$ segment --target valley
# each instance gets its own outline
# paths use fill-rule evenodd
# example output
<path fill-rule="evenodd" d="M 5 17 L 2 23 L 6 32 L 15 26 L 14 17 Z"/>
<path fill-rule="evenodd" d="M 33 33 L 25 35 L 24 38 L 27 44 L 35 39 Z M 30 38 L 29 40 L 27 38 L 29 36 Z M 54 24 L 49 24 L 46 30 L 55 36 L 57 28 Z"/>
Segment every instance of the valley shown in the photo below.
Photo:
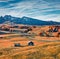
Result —
<path fill-rule="evenodd" d="M 28 59 L 30 59 L 28 58 L 35 59 L 33 58 L 38 59 L 36 58 L 41 59 L 48 59 L 46 58 L 50 59 L 48 58 L 53 59 L 55 59 L 55 57 L 59 59 L 60 57 L 59 58 L 60 49 L 59 51 L 60 47 L 60 26 L 33 26 L 23 25 L 19 25 L 13 26 L 5 24 L 3 25 L 4 24 L 0 25 L 0 33 L 1 31 L 0 38 L 0 59 L 5 59 L 3 58 L 8 59 L 25 59 L 23 58 Z M 57 56 L 53 56 L 54 55 L 55 55 Z M 52 49 L 54 50 L 51 50 Z"/>

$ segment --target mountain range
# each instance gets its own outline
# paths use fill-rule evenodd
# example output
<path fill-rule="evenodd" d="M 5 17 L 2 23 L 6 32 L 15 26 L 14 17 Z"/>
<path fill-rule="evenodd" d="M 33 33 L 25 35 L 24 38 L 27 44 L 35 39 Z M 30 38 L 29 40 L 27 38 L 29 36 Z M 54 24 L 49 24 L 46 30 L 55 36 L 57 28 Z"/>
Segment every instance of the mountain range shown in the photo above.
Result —
<path fill-rule="evenodd" d="M 6 16 L 1 16 L 0 19 L 0 24 L 2 24 L 7 21 L 8 21 L 12 22 L 16 24 L 20 24 L 31 25 L 60 25 L 60 22 L 52 21 L 44 21 L 37 19 L 32 18 L 23 16 L 22 18 L 16 17 L 10 16 L 12 15 L 4 15 Z"/>

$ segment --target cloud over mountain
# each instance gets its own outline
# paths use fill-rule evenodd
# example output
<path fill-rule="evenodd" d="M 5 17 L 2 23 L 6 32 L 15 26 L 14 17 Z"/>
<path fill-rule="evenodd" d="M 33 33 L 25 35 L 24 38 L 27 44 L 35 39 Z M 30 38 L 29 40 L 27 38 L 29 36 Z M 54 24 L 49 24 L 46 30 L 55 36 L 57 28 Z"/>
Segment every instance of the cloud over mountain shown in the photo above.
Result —
<path fill-rule="evenodd" d="M 41 19 L 50 21 L 51 20 L 60 22 L 60 0 L 3 0 L 3 3 L 2 0 L 0 0 L 0 16 L 3 15 L 7 15 L 5 14 L 14 16 L 19 17 L 25 16 L 32 17 L 37 19 Z"/>

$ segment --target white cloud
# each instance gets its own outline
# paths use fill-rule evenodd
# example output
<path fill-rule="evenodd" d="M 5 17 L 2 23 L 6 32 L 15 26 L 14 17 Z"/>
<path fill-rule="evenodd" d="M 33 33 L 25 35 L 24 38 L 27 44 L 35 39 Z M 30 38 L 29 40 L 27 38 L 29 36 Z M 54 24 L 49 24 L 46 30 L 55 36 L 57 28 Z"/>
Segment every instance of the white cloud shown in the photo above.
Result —
<path fill-rule="evenodd" d="M 14 0 L 0 0 L 0 2 L 5 2 L 12 1 Z"/>
<path fill-rule="evenodd" d="M 32 18 L 34 18 L 46 21 L 55 21 L 60 22 L 60 15 L 52 14 L 54 15 L 45 15 L 47 16 L 42 15 L 34 17 Z"/>
<path fill-rule="evenodd" d="M 49 21 L 49 20 L 53 20 L 53 21 L 60 21 L 60 17 L 59 18 L 60 14 L 47 14 L 47 15 L 44 15 L 44 13 L 46 13 L 46 12 L 50 12 L 50 11 L 56 11 L 56 10 L 60 10 L 60 6 L 59 6 L 60 4 L 58 3 L 59 4 L 49 3 L 43 0 L 36 0 L 36 1 L 32 0 L 31 1 L 26 1 L 26 2 L 25 1 L 19 2 L 19 3 L 9 4 L 8 7 L 10 6 L 14 6 L 9 8 L 5 8 L 3 7 L 0 9 L 0 15 L 5 15 L 5 14 L 9 14 L 13 16 L 22 17 L 22 16 L 28 16 L 33 18 L 36 18 L 36 19 L 47 20 Z M 6 0 L 6 1 L 9 1 L 9 0 Z M 2 11 L 3 11 L 3 12 Z M 2 12 L 2 13 L 1 13 Z"/>
<path fill-rule="evenodd" d="M 1 2 L 8 1 L 10 0 L 0 0 Z"/>

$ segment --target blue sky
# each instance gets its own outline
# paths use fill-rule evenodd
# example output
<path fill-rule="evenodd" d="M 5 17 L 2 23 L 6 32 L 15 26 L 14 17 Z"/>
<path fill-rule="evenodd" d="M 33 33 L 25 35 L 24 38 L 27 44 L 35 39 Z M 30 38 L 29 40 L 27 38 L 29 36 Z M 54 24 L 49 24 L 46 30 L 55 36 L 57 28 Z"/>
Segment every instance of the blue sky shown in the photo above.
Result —
<path fill-rule="evenodd" d="M 0 16 L 9 15 L 11 15 L 17 17 L 21 17 L 25 16 L 34 18 L 42 20 L 48 21 L 52 20 L 50 21 L 54 20 L 52 21 L 56 21 L 60 22 L 60 0 L 0 0 Z"/>

